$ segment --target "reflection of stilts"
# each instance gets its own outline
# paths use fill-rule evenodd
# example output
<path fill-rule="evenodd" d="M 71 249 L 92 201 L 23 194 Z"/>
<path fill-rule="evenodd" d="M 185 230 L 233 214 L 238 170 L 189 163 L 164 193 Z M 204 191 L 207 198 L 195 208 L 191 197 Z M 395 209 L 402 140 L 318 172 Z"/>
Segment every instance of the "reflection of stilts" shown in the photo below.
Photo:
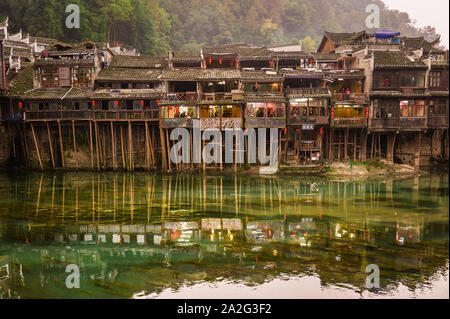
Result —
<path fill-rule="evenodd" d="M 39 214 L 39 209 L 41 193 L 42 189 L 43 179 L 43 175 L 41 175 L 39 186 L 37 197 L 36 211 L 35 216 L 37 218 Z"/>

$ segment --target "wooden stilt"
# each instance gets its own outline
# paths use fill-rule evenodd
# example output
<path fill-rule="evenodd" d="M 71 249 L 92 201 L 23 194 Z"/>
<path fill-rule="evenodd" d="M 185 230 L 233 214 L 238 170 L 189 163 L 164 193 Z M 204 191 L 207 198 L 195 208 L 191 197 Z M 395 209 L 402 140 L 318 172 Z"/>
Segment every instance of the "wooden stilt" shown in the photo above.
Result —
<path fill-rule="evenodd" d="M 349 128 L 346 128 L 344 134 L 344 151 L 345 155 L 344 156 L 344 160 L 347 161 L 349 160 L 348 151 L 348 146 L 349 132 Z"/>
<path fill-rule="evenodd" d="M 61 158 L 62 168 L 65 168 L 64 149 L 63 146 L 62 133 L 61 122 L 59 121 L 58 120 L 59 137 L 60 146 Z"/>
<path fill-rule="evenodd" d="M 124 145 L 123 132 L 123 128 L 124 127 L 120 126 L 120 131 L 121 143 L 121 147 L 122 159 L 123 169 L 126 170 L 126 159 Z"/>
<path fill-rule="evenodd" d="M 150 162 L 149 137 L 148 127 L 148 123 L 149 122 L 145 121 L 145 150 L 146 168 L 148 172 L 150 169 Z"/>
<path fill-rule="evenodd" d="M 112 150 L 113 164 L 113 168 L 115 172 L 117 169 L 116 148 L 115 141 L 115 136 L 114 125 L 112 121 L 110 122 L 111 132 L 111 140 Z"/>
<path fill-rule="evenodd" d="M 165 140 L 164 129 L 160 127 L 160 132 L 161 146 L 162 150 L 161 151 L 162 167 L 163 171 L 166 171 L 167 169 L 166 152 Z"/>
<path fill-rule="evenodd" d="M 129 170 L 132 171 L 133 169 L 133 162 L 132 164 L 133 158 L 133 147 L 132 142 L 133 144 L 132 134 L 132 130 L 131 123 L 129 120 L 128 125 L 128 132 L 129 148 Z"/>
<path fill-rule="evenodd" d="M 99 149 L 99 140 L 98 125 L 96 121 L 94 123 L 95 134 L 96 150 L 97 168 L 99 170 L 100 170 L 100 166 Z"/>
<path fill-rule="evenodd" d="M 355 163 L 357 159 L 357 131 L 355 128 L 353 135 L 353 144 L 354 142 L 353 149 L 353 159 Z"/>
<path fill-rule="evenodd" d="M 92 121 L 89 121 L 89 132 L 90 150 L 90 155 L 91 165 L 91 169 L 94 170 L 94 159 L 93 148 L 93 144 Z"/>
<path fill-rule="evenodd" d="M 73 144 L 75 160 L 75 166 L 78 171 L 78 158 L 77 151 L 76 136 L 75 125 L 75 121 L 72 121 L 72 125 L 73 139 Z"/>
<path fill-rule="evenodd" d="M 167 129 L 165 129 L 166 140 L 167 156 L 168 167 L 169 173 L 172 169 L 171 167 L 170 150 L 171 146 L 169 136 L 169 130 Z"/>
<path fill-rule="evenodd" d="M 50 123 L 46 122 L 48 137 L 49 143 L 50 153 L 52 164 L 53 169 L 55 169 L 56 168 L 54 155 L 53 144 L 51 137 L 51 134 L 49 124 Z"/>
<path fill-rule="evenodd" d="M 35 132 L 34 128 L 33 123 L 29 124 L 31 125 L 32 133 L 35 146 L 39 163 L 41 170 L 43 170 L 43 165 L 40 154 L 38 143 Z"/>

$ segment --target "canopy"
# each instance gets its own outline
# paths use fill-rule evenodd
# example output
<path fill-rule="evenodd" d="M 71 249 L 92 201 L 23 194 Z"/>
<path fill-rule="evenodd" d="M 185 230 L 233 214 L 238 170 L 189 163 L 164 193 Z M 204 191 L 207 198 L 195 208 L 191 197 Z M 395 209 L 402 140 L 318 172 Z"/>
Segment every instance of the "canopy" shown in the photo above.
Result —
<path fill-rule="evenodd" d="M 381 31 L 377 31 L 376 34 L 375 33 L 377 39 L 389 39 L 400 35 L 401 34 L 400 32 L 396 32 L 387 30 L 379 30 Z"/>

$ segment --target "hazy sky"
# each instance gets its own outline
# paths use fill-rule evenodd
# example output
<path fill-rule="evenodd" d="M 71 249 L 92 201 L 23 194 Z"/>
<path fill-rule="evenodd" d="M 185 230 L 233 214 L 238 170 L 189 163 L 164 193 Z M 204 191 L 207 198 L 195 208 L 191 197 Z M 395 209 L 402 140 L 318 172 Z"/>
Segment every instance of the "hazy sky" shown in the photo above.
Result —
<path fill-rule="evenodd" d="M 420 27 L 428 25 L 435 27 L 438 33 L 441 34 L 442 45 L 449 47 L 449 0 L 382 0 L 390 9 L 394 9 L 406 12 L 408 13 L 412 20 L 416 20 L 416 26 Z"/>

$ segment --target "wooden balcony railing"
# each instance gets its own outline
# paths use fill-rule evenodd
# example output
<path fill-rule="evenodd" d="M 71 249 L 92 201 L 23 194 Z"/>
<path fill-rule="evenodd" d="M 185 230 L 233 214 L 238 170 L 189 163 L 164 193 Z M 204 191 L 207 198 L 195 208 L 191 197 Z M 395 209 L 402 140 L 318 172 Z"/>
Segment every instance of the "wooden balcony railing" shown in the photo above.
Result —
<path fill-rule="evenodd" d="M 288 88 L 287 90 L 286 88 L 286 93 L 290 95 L 325 95 L 329 94 L 329 90 L 326 88 Z"/>
<path fill-rule="evenodd" d="M 47 111 L 30 111 L 24 112 L 24 120 L 27 121 L 71 120 L 88 120 L 111 121 L 117 121 L 158 120 L 159 116 L 159 110 L 110 110 L 106 111 L 100 110 L 88 110 L 78 111 L 74 110 L 52 111 L 45 110 Z"/>
<path fill-rule="evenodd" d="M 181 93 L 165 93 L 161 101 L 162 103 L 167 102 L 171 103 L 172 102 L 194 101 L 198 101 L 198 94 L 195 92 L 185 92 Z"/>
<path fill-rule="evenodd" d="M 314 150 L 318 150 L 320 149 L 320 145 L 319 141 L 308 141 L 302 140 L 300 144 L 300 150 L 303 151 Z"/>
<path fill-rule="evenodd" d="M 368 119 L 364 117 L 365 118 L 332 118 L 331 121 L 331 125 L 335 127 L 364 127 L 368 125 Z"/>
<path fill-rule="evenodd" d="M 288 124 L 291 125 L 328 125 L 329 123 L 329 117 L 327 116 L 302 116 L 300 117 L 290 117 L 288 120 Z"/>
<path fill-rule="evenodd" d="M 348 94 L 342 93 L 333 93 L 333 101 L 336 102 L 344 102 L 346 101 L 360 103 L 364 103 L 367 101 L 366 96 L 364 93 L 352 93 Z"/>
<path fill-rule="evenodd" d="M 433 128 L 448 128 L 449 126 L 449 117 L 445 115 L 433 115 L 428 117 L 428 127 Z"/>
<path fill-rule="evenodd" d="M 209 101 L 213 102 L 218 101 L 231 101 L 233 100 L 233 96 L 231 92 L 216 92 L 212 93 L 201 93 L 200 96 L 200 100 L 203 101 Z"/>
<path fill-rule="evenodd" d="M 427 119 L 424 117 L 403 117 L 399 118 L 375 119 L 371 119 L 370 124 L 370 128 L 375 129 L 395 129 L 404 130 L 425 129 L 427 126 Z"/>
<path fill-rule="evenodd" d="M 284 118 L 247 118 L 245 119 L 246 127 L 249 128 L 284 128 L 286 125 L 286 119 Z"/>

